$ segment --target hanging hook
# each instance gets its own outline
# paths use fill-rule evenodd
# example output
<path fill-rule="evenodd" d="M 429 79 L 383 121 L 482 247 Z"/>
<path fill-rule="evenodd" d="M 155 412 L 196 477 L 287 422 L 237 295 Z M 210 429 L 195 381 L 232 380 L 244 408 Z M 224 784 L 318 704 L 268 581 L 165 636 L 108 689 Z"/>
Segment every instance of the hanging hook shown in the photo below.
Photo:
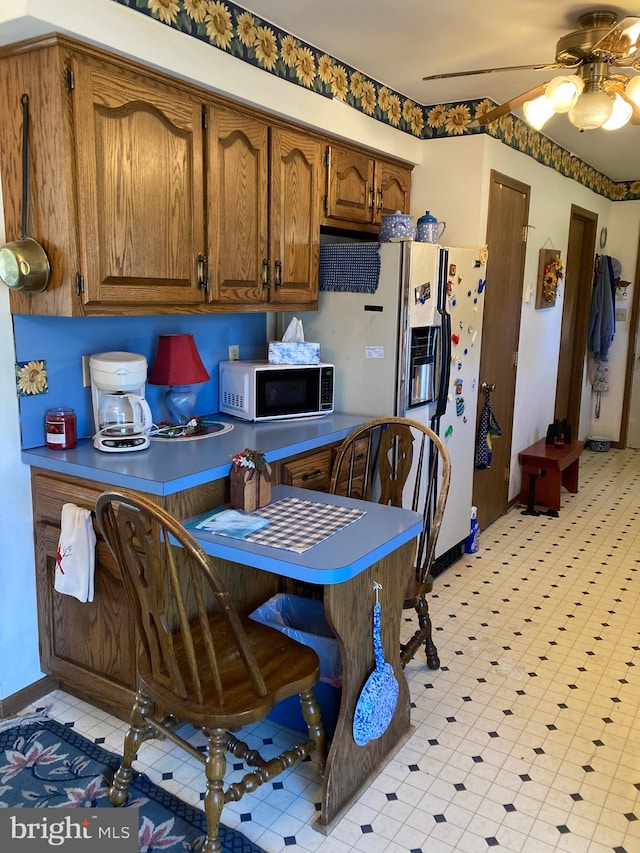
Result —
<path fill-rule="evenodd" d="M 373 586 L 375 592 L 376 604 L 379 603 L 378 591 L 382 589 L 382 585 L 380 584 L 376 581 L 374 581 Z"/>

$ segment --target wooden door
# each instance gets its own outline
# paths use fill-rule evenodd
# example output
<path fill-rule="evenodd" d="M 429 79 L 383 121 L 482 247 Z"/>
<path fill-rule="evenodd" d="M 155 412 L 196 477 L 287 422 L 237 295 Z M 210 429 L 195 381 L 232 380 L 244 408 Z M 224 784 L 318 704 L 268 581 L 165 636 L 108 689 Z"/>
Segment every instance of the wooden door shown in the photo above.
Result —
<path fill-rule="evenodd" d="M 208 112 L 208 165 L 207 174 L 208 244 L 210 300 L 238 309 L 252 304 L 259 305 L 268 299 L 269 254 L 268 249 L 268 126 L 253 116 L 231 110 L 210 108 Z"/>
<path fill-rule="evenodd" d="M 320 142 L 302 133 L 285 129 L 271 128 L 269 225 L 270 255 L 273 266 L 272 285 L 270 289 L 270 303 L 286 306 L 296 305 L 314 307 L 317 303 L 321 201 L 322 147 Z"/>
<path fill-rule="evenodd" d="M 554 417 L 558 419 L 567 419 L 572 426 L 574 438 L 578 437 L 581 400 L 593 277 L 593 265 L 597 215 L 572 204 L 571 211 L 563 297 L 563 308 Z"/>
<path fill-rule="evenodd" d="M 399 211 L 409 214 L 410 206 L 411 174 L 412 168 L 380 161 L 376 163 L 375 178 L 375 191 L 374 220 L 377 224 L 382 222 L 382 216 Z"/>
<path fill-rule="evenodd" d="M 492 408 L 503 434 L 493 441 L 491 466 L 486 469 L 474 469 L 473 502 L 478 508 L 478 521 L 482 530 L 506 512 L 508 505 L 508 496 L 517 359 L 521 311 L 530 187 L 492 170 L 490 188 L 487 231 L 489 257 L 486 271 L 487 283 L 485 297 L 480 366 L 478 419 L 481 415 L 484 401 L 481 389 L 483 383 L 496 385 L 491 397 Z"/>
<path fill-rule="evenodd" d="M 374 174 L 375 160 L 365 152 L 329 145 L 326 149 L 327 175 L 326 210 L 325 215 L 327 219 L 340 219 L 352 222 L 369 223 L 373 222 L 374 197 Z"/>
<path fill-rule="evenodd" d="M 182 305 L 203 302 L 204 296 L 199 287 L 197 255 L 204 253 L 204 208 L 201 104 L 184 92 L 102 61 L 75 58 L 72 63 L 74 82 L 73 100 L 81 270 L 84 280 L 83 302 L 124 305 L 134 303 L 151 306 L 163 303 Z"/>

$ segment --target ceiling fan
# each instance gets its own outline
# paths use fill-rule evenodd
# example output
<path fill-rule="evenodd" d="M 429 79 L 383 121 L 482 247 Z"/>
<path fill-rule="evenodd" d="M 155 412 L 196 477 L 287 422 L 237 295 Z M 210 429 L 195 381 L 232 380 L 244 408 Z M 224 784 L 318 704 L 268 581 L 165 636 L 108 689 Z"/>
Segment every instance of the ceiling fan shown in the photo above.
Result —
<path fill-rule="evenodd" d="M 618 22 L 615 12 L 603 10 L 595 10 L 579 16 L 580 29 L 563 36 L 556 44 L 555 62 L 548 64 L 511 66 L 440 74 L 423 77 L 426 81 L 492 73 L 502 71 L 560 69 L 567 72 L 533 88 L 476 117 L 471 126 L 483 126 L 495 121 L 522 105 L 527 122 L 539 130 L 556 113 L 568 113 L 569 120 L 582 131 L 602 127 L 610 130 L 619 128 L 628 122 L 640 126 L 640 75 L 630 75 L 615 72 L 617 68 L 630 68 L 640 71 L 640 17 L 627 16 Z"/>

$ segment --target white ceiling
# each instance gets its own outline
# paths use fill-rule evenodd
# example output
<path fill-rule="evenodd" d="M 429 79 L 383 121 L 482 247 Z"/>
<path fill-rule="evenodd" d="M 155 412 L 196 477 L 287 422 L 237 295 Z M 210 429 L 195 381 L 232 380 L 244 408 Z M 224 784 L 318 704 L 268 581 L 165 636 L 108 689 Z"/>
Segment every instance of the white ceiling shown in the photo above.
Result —
<path fill-rule="evenodd" d="M 506 72 L 424 83 L 425 75 L 501 66 L 554 63 L 556 41 L 565 34 L 579 29 L 578 16 L 598 8 L 617 12 L 619 20 L 626 15 L 638 15 L 638 7 L 629 2 L 621 5 L 570 2 L 563 0 L 451 0 L 303 0 L 248 0 L 240 4 L 255 14 L 412 99 L 426 105 L 489 97 L 499 104 L 549 79 L 560 71 Z M 628 126 L 616 131 L 598 130 L 579 132 L 565 116 L 557 115 L 545 127 L 545 134 L 615 181 L 640 179 L 640 126 Z"/>

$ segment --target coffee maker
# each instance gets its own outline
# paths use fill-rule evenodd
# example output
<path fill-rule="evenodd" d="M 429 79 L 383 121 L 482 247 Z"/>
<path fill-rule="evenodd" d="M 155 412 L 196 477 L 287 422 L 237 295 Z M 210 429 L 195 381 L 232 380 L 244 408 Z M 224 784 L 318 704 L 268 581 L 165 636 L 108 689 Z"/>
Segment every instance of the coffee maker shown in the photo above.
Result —
<path fill-rule="evenodd" d="M 127 452 L 144 449 L 150 445 L 149 432 L 152 426 L 152 415 L 145 397 L 145 387 L 147 375 L 147 359 L 142 355 L 125 352 L 106 352 L 92 355 L 89 362 L 94 422 L 96 431 L 93 441 L 94 448 L 108 452 Z"/>

